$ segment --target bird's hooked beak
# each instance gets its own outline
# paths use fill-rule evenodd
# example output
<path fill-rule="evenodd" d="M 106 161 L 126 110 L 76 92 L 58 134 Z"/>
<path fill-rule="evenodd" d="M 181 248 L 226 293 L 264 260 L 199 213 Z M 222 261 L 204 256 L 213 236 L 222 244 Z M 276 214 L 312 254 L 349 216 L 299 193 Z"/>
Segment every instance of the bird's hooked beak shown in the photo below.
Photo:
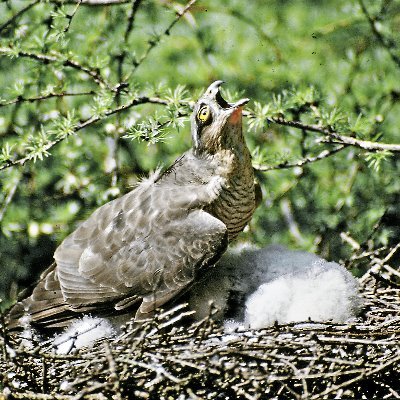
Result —
<path fill-rule="evenodd" d="M 223 148 L 238 146 L 244 142 L 242 132 L 242 107 L 249 102 L 248 98 L 241 99 L 233 103 L 226 101 L 222 96 L 220 92 L 220 86 L 224 83 L 221 79 L 211 84 L 200 98 L 196 104 L 192 116 L 192 136 L 195 150 L 203 151 L 213 154 Z"/>
<path fill-rule="evenodd" d="M 236 110 L 240 110 L 240 114 L 243 106 L 248 103 L 251 99 L 245 98 L 241 99 L 234 103 L 228 103 L 222 96 L 220 92 L 220 86 L 225 82 L 221 80 L 217 80 L 211 84 L 205 92 L 203 97 L 212 100 L 220 107 L 225 110 L 233 111 L 234 114 Z"/>

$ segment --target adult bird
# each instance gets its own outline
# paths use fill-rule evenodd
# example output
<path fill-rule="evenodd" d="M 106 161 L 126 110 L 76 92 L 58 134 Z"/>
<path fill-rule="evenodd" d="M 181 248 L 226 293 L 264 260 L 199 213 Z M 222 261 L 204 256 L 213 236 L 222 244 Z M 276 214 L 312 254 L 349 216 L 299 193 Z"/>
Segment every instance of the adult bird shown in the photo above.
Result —
<path fill-rule="evenodd" d="M 104 315 L 123 313 L 134 313 L 137 322 L 153 314 L 154 310 L 179 296 L 218 260 L 229 244 L 244 228 L 251 218 L 256 206 L 256 189 L 250 155 L 242 133 L 242 108 L 249 100 L 244 98 L 234 103 L 227 103 L 220 94 L 221 81 L 213 82 L 195 105 L 191 119 L 193 147 L 176 160 L 174 164 L 163 173 L 158 171 L 127 194 L 100 207 L 59 245 L 54 254 L 54 262 L 43 274 L 30 295 L 16 304 L 8 314 L 8 325 L 11 330 L 20 327 L 28 320 L 31 325 L 39 328 L 56 328 L 68 325 L 71 320 L 85 313 Z"/>

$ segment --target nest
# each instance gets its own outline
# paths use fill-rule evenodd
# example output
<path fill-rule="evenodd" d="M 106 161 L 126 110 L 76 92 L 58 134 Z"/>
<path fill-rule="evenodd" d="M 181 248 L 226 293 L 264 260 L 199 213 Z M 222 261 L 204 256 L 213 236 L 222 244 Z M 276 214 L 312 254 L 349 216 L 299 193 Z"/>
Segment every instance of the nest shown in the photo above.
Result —
<path fill-rule="evenodd" d="M 400 398 L 399 390 L 400 330 L 399 271 L 389 266 L 389 262 L 399 245 L 384 255 L 370 254 L 368 270 L 360 280 L 362 294 L 365 301 L 363 312 L 357 321 L 347 324 L 322 323 L 309 321 L 302 323 L 279 325 L 263 330 L 226 333 L 211 315 L 200 322 L 189 325 L 183 322 L 190 312 L 183 305 L 162 313 L 140 326 L 127 325 L 120 336 L 112 340 L 98 342 L 92 349 L 82 349 L 70 355 L 55 355 L 48 343 L 41 343 L 29 350 L 15 343 L 3 331 L 0 367 L 4 396 L 16 399 L 122 399 L 126 398 L 163 399 L 321 399 L 333 398 L 380 399 Z"/>

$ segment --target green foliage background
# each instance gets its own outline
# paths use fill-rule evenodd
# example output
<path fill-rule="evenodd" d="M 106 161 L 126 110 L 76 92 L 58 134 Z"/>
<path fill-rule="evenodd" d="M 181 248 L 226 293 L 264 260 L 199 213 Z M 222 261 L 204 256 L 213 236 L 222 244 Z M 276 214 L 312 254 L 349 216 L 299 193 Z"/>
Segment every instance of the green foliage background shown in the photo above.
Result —
<path fill-rule="evenodd" d="M 189 122 L 190 105 L 208 84 L 217 79 L 226 80 L 225 97 L 250 96 L 249 114 L 245 119 L 247 138 L 257 168 L 269 170 L 256 172 L 264 192 L 264 199 L 248 229 L 240 238 L 262 245 L 278 243 L 317 252 L 330 259 L 348 261 L 351 246 L 340 238 L 345 232 L 365 249 L 389 245 L 399 234 L 399 161 L 397 147 L 385 148 L 382 143 L 397 144 L 400 122 L 399 53 L 400 2 L 395 0 L 253 1 L 226 0 L 218 1 L 120 0 L 8 0 L 0 3 L 0 264 L 1 271 L 0 294 L 7 304 L 51 262 L 53 252 L 62 239 L 98 206 L 127 191 L 144 175 L 159 165 L 166 166 L 190 146 Z M 340 140 L 340 134 L 357 140 L 351 145 Z M 320 161 L 306 160 L 320 154 L 324 150 L 329 151 Z M 301 122 L 304 126 L 287 127 L 289 121 Z M 363 148 L 361 140 L 373 144 L 367 149 Z"/>

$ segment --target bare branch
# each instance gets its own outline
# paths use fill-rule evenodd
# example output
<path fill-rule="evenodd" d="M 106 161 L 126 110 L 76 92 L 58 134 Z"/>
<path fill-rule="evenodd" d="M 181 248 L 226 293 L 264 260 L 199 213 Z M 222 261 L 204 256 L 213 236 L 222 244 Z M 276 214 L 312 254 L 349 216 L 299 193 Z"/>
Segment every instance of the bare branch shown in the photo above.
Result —
<path fill-rule="evenodd" d="M 341 240 L 347 243 L 351 246 L 353 250 L 357 251 L 361 249 L 361 245 L 353 238 L 351 237 L 349 233 L 345 232 L 341 232 L 340 234 Z"/>

